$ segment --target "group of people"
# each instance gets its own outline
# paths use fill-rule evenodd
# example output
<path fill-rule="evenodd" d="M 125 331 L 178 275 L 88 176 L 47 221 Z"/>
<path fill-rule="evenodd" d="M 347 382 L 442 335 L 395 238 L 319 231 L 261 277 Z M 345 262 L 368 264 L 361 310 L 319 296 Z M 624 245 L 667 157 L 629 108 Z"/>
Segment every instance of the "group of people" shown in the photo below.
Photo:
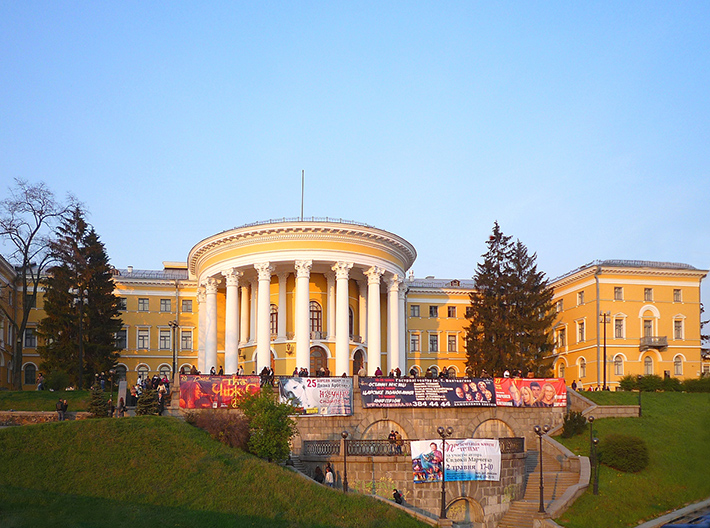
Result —
<path fill-rule="evenodd" d="M 390 454 L 399 455 L 403 454 L 403 449 L 404 441 L 399 431 L 391 430 L 390 434 L 388 435 L 388 439 L 390 447 Z"/>
<path fill-rule="evenodd" d="M 58 417 L 58 421 L 64 421 L 66 417 L 67 407 L 68 409 L 68 403 L 66 399 L 59 398 L 56 404 L 56 410 Z"/>
<path fill-rule="evenodd" d="M 273 368 L 265 366 L 261 371 L 259 377 L 260 375 L 260 386 L 263 387 L 269 385 L 274 386 L 275 375 Z"/>
<path fill-rule="evenodd" d="M 319 483 L 324 484 L 332 488 L 335 482 L 334 473 L 330 462 L 327 462 L 324 470 L 319 466 L 315 466 L 314 476 L 314 480 Z"/>

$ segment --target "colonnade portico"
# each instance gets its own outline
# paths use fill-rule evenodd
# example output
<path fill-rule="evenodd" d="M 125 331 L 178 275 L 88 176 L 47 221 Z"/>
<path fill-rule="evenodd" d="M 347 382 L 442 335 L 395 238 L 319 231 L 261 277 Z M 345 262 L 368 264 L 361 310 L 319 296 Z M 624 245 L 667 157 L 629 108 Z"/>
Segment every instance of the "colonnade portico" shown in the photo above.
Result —
<path fill-rule="evenodd" d="M 374 375 L 377 368 L 406 370 L 404 296 L 403 277 L 417 256 L 413 246 L 396 235 L 365 225 L 339 221 L 281 221 L 236 228 L 203 240 L 191 250 L 188 261 L 189 270 L 199 283 L 198 299 L 198 369 L 204 373 L 223 364 L 219 355 L 224 354 L 225 374 L 232 374 L 242 365 L 246 373 L 259 372 L 274 359 L 276 374 L 290 374 L 294 367 L 310 369 L 313 350 L 319 346 L 320 358 L 325 357 L 332 375 L 353 374 L 352 360 L 357 351 L 366 363 L 368 375 Z"/>

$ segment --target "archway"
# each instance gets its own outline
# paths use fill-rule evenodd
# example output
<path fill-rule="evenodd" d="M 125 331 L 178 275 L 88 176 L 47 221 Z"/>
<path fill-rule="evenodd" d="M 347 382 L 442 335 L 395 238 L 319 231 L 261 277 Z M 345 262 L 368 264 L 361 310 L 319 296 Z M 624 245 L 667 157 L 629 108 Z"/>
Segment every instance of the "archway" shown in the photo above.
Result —
<path fill-rule="evenodd" d="M 311 348 L 310 361 L 310 366 L 309 375 L 315 375 L 316 372 L 327 365 L 327 355 L 326 350 L 319 346 L 314 346 Z"/>
<path fill-rule="evenodd" d="M 486 438 L 500 438 L 515 437 L 514 431 L 508 424 L 501 420 L 497 419 L 489 419 L 481 423 L 474 431 L 473 438 L 479 439 Z"/>
<path fill-rule="evenodd" d="M 364 366 L 364 360 L 362 350 L 358 350 L 354 353 L 353 358 L 352 373 L 357 374 L 360 369 Z"/>
<path fill-rule="evenodd" d="M 399 431 L 403 437 L 407 437 L 404 430 L 397 422 L 390 420 L 380 420 L 371 424 L 362 432 L 362 440 L 387 440 L 391 430 Z"/>
<path fill-rule="evenodd" d="M 484 519 L 484 513 L 483 509 L 479 503 L 472 499 L 467 497 L 459 497 L 449 504 L 447 508 L 447 518 L 453 521 L 453 525 L 460 528 L 472 528 L 478 525 L 473 523 L 483 523 Z"/>

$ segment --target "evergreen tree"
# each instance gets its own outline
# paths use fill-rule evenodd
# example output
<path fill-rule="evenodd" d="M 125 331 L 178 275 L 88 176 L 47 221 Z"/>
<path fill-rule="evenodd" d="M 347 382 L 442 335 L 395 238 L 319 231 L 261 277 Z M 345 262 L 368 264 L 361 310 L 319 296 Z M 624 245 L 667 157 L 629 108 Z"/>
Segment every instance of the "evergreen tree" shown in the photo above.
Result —
<path fill-rule="evenodd" d="M 475 276 L 474 291 L 470 294 L 471 308 L 467 314 L 470 323 L 466 330 L 467 370 L 479 376 L 484 370 L 491 375 L 500 375 L 506 370 L 532 371 L 541 376 L 546 374 L 545 357 L 552 347 L 549 329 L 554 318 L 551 301 L 552 292 L 543 273 L 537 271 L 535 254 L 529 255 L 526 246 L 519 241 L 513 243 L 510 236 L 505 236 L 496 222 L 487 243 L 488 251 L 483 255 L 484 261 L 478 264 Z"/>
<path fill-rule="evenodd" d="M 39 323 L 38 334 L 45 339 L 38 350 L 43 360 L 43 368 L 49 371 L 62 371 L 68 374 L 72 382 L 81 387 L 97 373 L 107 371 L 115 365 L 119 355 L 115 345 L 115 333 L 121 329 L 122 323 L 119 317 L 119 300 L 113 293 L 114 287 L 110 268 L 105 250 L 94 229 L 86 223 L 83 212 L 77 205 L 57 230 L 57 239 L 51 246 L 51 253 L 56 264 L 48 270 L 48 277 L 44 280 L 45 292 L 44 310 L 46 317 Z M 83 345 L 82 351 L 79 346 L 79 340 Z M 83 360 L 80 365 L 80 354 Z"/>
<path fill-rule="evenodd" d="M 98 383 L 91 386 L 90 399 L 88 410 L 92 418 L 104 418 L 108 416 L 108 404 L 103 391 Z"/>
<path fill-rule="evenodd" d="M 157 391 L 151 388 L 146 388 L 136 402 L 136 415 L 140 416 L 143 415 L 154 415 L 158 414 L 158 398 Z"/>

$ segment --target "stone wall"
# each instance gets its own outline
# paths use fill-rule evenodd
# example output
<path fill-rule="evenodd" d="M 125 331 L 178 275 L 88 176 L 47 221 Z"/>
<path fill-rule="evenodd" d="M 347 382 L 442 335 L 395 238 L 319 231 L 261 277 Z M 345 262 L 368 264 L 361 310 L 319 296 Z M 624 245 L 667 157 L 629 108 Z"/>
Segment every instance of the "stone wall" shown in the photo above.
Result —
<path fill-rule="evenodd" d="M 0 411 L 0 426 L 12 426 L 27 425 L 43 423 L 54 422 L 58 421 L 58 417 L 56 412 L 13 411 Z M 67 412 L 65 420 L 79 420 L 88 418 L 89 413 L 83 412 Z"/>

